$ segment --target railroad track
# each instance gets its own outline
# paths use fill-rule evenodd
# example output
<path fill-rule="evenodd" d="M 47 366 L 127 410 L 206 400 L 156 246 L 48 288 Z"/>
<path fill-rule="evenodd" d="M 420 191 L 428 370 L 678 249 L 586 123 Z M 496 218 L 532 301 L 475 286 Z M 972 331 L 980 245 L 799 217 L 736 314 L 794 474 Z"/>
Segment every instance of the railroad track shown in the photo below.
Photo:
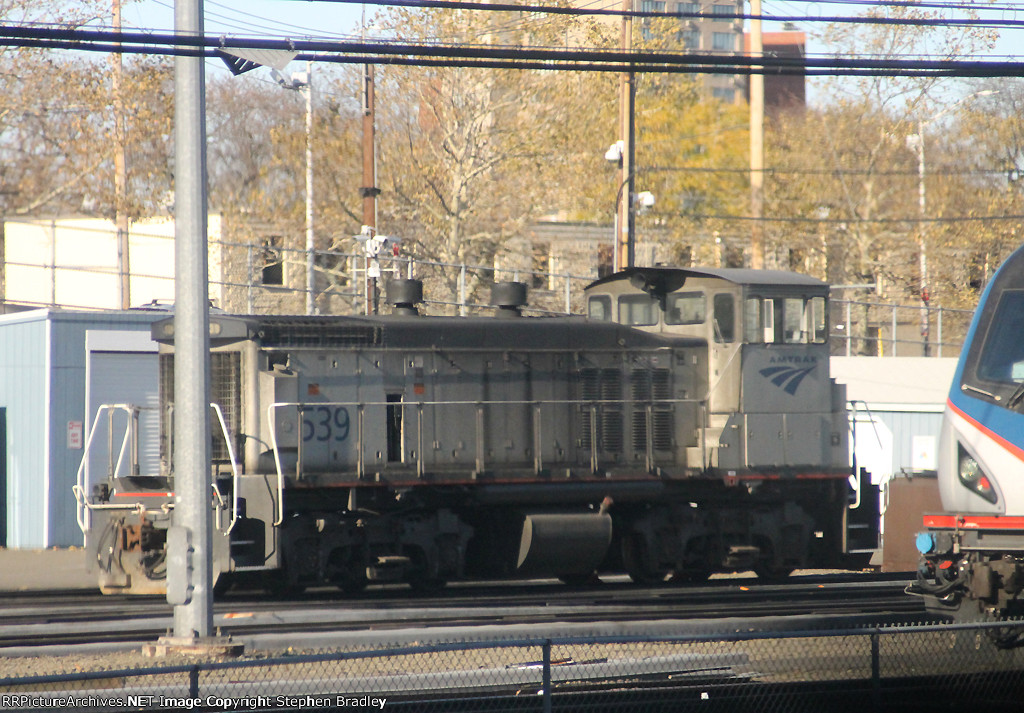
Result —
<path fill-rule="evenodd" d="M 253 641 L 267 635 L 278 641 L 282 636 L 371 631 L 384 636 L 390 631 L 414 629 L 436 630 L 602 622 L 653 622 L 803 616 L 830 618 L 869 617 L 873 623 L 913 622 L 925 616 L 920 600 L 904 595 L 905 578 L 859 575 L 831 577 L 797 577 L 783 584 L 766 584 L 755 579 L 714 580 L 702 586 L 661 586 L 646 588 L 617 583 L 581 588 L 529 583 L 503 587 L 455 585 L 433 596 L 410 596 L 407 588 L 372 589 L 355 598 L 342 598 L 334 593 L 317 592 L 287 601 L 269 601 L 244 592 L 232 594 L 214 604 L 214 624 L 221 635 Z M 102 597 L 98 595 L 42 594 L 30 597 L 0 596 L 0 655 L 18 655 L 60 647 L 136 645 L 153 642 L 173 628 L 172 609 L 162 598 Z"/>

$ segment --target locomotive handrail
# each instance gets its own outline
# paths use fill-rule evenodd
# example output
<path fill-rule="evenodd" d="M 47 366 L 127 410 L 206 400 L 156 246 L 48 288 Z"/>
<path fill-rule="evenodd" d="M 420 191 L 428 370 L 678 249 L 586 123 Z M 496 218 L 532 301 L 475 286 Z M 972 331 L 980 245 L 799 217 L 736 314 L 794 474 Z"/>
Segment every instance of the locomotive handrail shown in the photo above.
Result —
<path fill-rule="evenodd" d="M 274 458 L 277 475 L 277 515 L 273 524 L 276 527 L 281 525 L 284 520 L 284 479 L 276 436 L 276 407 L 289 404 L 272 403 L 267 407 L 268 420 L 270 423 L 270 440 Z"/>
<path fill-rule="evenodd" d="M 116 464 L 112 463 L 108 458 L 108 477 L 115 477 L 120 470 L 130 437 L 134 434 L 140 407 L 130 403 L 117 403 L 113 404 L 101 404 L 98 408 L 85 445 L 81 461 L 76 474 L 76 482 L 71 489 L 76 499 L 76 520 L 82 532 L 86 534 L 91 525 L 86 519 L 86 515 L 93 507 L 88 501 L 84 480 L 86 467 L 93 440 L 96 434 L 100 417 L 106 411 L 108 415 L 108 456 L 113 451 L 113 427 L 112 415 L 115 410 L 125 411 L 129 418 L 125 427 L 124 435 Z M 133 442 L 133 458 L 137 455 Z M 112 508 L 125 508 L 119 505 Z M 96 506 L 104 509 L 106 506 Z"/>
<path fill-rule="evenodd" d="M 239 505 L 239 481 L 240 475 L 232 441 L 221 407 L 216 403 L 210 403 L 217 416 L 225 442 L 231 466 L 232 474 L 232 517 L 224 533 L 230 534 L 238 519 Z M 214 481 L 214 489 L 218 496 L 224 501 Z"/>

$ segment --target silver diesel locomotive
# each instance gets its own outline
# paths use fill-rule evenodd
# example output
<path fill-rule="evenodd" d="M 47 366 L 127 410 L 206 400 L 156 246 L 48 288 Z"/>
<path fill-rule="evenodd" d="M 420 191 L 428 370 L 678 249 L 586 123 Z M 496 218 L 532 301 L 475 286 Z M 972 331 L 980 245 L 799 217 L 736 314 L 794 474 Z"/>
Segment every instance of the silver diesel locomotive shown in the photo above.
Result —
<path fill-rule="evenodd" d="M 594 282 L 586 289 L 587 317 L 524 317 L 525 287 L 500 283 L 495 317 L 427 317 L 416 314 L 421 288 L 409 280 L 389 285 L 394 314 L 383 316 L 210 316 L 213 443 L 214 574 L 219 586 L 243 579 L 283 592 L 326 583 L 354 592 L 373 582 L 403 581 L 424 589 L 462 578 L 557 577 L 570 582 L 621 571 L 640 582 L 701 579 L 718 570 L 753 569 L 764 577 L 782 577 L 798 567 L 835 566 L 842 559 L 849 486 L 845 395 L 829 374 L 828 285 L 794 273 L 732 269 L 633 268 Z M 154 323 L 152 336 L 160 345 L 160 471 L 147 474 L 127 465 L 99 483 L 80 482 L 76 489 L 87 546 L 103 592 L 165 592 L 167 532 L 174 515 L 173 411 L 173 317 Z"/>

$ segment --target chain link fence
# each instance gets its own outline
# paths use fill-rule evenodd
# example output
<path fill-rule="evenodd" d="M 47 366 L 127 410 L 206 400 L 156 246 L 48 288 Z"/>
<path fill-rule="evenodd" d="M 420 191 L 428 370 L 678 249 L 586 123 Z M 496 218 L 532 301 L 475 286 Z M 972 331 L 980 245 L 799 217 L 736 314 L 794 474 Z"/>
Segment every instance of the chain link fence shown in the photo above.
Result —
<path fill-rule="evenodd" d="M 84 710 L 305 710 L 516 711 L 710 711 L 963 710 L 968 704 L 980 710 L 1015 709 L 1024 693 L 1024 650 L 1011 645 L 1024 630 L 1024 622 L 945 625 L 919 625 L 815 631 L 745 631 L 680 636 L 594 637 L 477 641 L 383 647 L 315 654 L 195 662 L 133 669 L 83 671 L 58 675 L 0 679 L 0 710 L 43 710 L 68 707 Z"/>

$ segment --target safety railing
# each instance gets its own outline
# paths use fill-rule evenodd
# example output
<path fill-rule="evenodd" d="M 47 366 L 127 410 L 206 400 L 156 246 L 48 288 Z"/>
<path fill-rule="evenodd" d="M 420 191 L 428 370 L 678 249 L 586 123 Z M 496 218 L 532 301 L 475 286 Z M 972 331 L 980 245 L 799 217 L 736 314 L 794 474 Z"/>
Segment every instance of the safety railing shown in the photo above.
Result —
<path fill-rule="evenodd" d="M 79 527 L 84 534 L 91 528 L 90 513 L 92 509 L 114 509 L 137 510 L 142 507 L 140 503 L 124 504 L 105 503 L 99 504 L 90 502 L 86 481 L 89 459 L 96 435 L 102 431 L 99 427 L 103 416 L 107 416 L 107 478 L 119 477 L 127 455 L 131 475 L 137 475 L 139 466 L 138 453 L 138 420 L 141 407 L 133 404 L 120 403 L 99 405 L 88 434 L 72 491 L 76 500 L 76 519 Z M 119 447 L 115 449 L 115 417 L 116 413 L 124 413 L 126 417 Z M 115 461 L 114 454 L 116 449 L 117 456 Z"/>
<path fill-rule="evenodd" d="M 132 476 L 140 475 L 139 445 L 138 438 L 140 412 L 156 410 L 132 404 L 101 404 L 98 408 L 85 445 L 72 490 L 76 501 L 76 520 L 82 532 L 87 534 L 91 527 L 90 513 L 94 510 L 119 510 L 145 512 L 147 507 L 140 501 L 119 503 L 109 502 L 99 503 L 91 501 L 86 482 L 88 465 L 95 436 L 101 431 L 98 426 L 103 415 L 107 415 L 108 454 L 107 481 L 123 476 L 122 469 L 127 459 Z M 213 494 L 219 504 L 216 510 L 216 528 L 228 535 L 237 523 L 240 511 L 239 480 L 241 476 L 241 466 L 236 456 L 229 428 L 221 408 L 217 403 L 211 403 L 210 408 L 214 414 L 227 447 L 232 478 L 231 516 L 226 526 L 220 519 L 222 511 L 227 508 L 227 502 L 215 480 L 211 483 Z M 114 460 L 114 414 L 118 412 L 124 412 L 127 416 L 121 442 Z M 173 408 L 168 408 L 168 431 L 173 433 Z M 173 507 L 173 501 L 161 504 L 161 510 L 170 511 Z M 149 494 L 173 497 L 173 492 L 155 492 Z"/>

